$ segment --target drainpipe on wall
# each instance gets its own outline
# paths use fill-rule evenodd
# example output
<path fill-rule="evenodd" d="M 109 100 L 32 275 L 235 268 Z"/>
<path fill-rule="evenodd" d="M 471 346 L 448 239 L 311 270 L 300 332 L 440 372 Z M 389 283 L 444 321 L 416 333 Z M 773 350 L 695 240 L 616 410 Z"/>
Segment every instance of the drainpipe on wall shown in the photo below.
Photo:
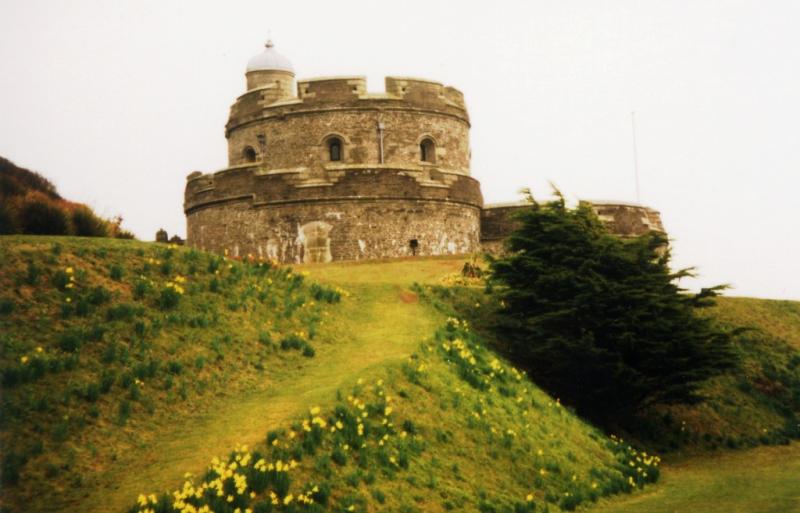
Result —
<path fill-rule="evenodd" d="M 377 121 L 377 128 L 379 136 L 379 161 L 382 165 L 384 162 L 384 151 L 383 136 L 385 125 L 381 121 Z"/>

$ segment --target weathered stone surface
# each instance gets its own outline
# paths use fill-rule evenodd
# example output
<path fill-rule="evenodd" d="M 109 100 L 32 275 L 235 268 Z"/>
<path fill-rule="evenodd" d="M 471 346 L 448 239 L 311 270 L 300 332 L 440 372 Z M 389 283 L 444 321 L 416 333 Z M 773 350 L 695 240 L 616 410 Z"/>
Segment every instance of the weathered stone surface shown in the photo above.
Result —
<path fill-rule="evenodd" d="M 621 202 L 599 201 L 584 201 L 589 204 L 611 233 L 623 237 L 634 237 L 653 231 L 666 234 L 662 224 L 659 212 L 642 205 Z M 498 253 L 502 252 L 504 240 L 518 225 L 514 217 L 515 213 L 529 206 L 525 203 L 486 205 L 481 213 L 481 242 L 483 250 L 492 253 Z"/>
<path fill-rule="evenodd" d="M 469 119 L 461 91 L 432 81 L 401 77 L 386 77 L 384 93 L 368 93 L 364 77 L 334 77 L 298 81 L 294 95 L 294 74 L 286 63 L 275 69 L 257 66 L 246 73 L 247 91 L 233 103 L 226 128 L 229 150 L 229 167 L 215 173 L 192 172 L 187 178 L 184 207 L 187 218 L 187 245 L 243 257 L 250 255 L 287 263 L 296 262 L 369 259 L 399 256 L 457 254 L 485 250 L 497 252 L 514 226 L 513 214 L 520 205 L 495 206 L 484 209 L 479 183 L 470 176 Z M 663 230 L 658 213 L 645 207 L 606 203 L 594 206 L 613 231 L 627 237 L 650 229 Z"/>
<path fill-rule="evenodd" d="M 395 256 L 457 254 L 480 250 L 480 213 L 482 201 L 479 183 L 469 176 L 469 121 L 461 92 L 432 81 L 397 77 L 386 78 L 386 93 L 368 93 L 363 77 L 325 78 L 299 81 L 296 96 L 290 94 L 294 73 L 280 70 L 260 70 L 247 72 L 248 91 L 234 102 L 226 129 L 229 146 L 229 168 L 212 174 L 192 173 L 187 179 L 184 208 L 187 216 L 187 243 L 192 246 L 242 257 L 250 255 L 286 262 L 353 260 Z M 339 145 L 334 156 L 332 140 Z"/>

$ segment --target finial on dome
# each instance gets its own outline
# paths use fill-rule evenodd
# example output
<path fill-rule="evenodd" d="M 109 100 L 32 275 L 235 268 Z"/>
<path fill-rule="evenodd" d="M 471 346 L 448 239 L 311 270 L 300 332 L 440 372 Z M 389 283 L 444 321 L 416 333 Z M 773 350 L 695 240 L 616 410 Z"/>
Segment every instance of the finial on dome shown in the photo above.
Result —
<path fill-rule="evenodd" d="M 247 71 L 287 71 L 293 73 L 293 69 L 290 61 L 274 49 L 274 44 L 270 36 L 268 38 L 261 53 L 250 59 L 247 66 Z"/>

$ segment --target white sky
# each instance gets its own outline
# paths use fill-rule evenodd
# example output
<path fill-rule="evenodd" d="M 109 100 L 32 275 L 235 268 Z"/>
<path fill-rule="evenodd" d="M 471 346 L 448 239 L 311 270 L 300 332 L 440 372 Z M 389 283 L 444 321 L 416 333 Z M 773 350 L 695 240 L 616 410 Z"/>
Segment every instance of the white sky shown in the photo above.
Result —
<path fill-rule="evenodd" d="M 734 284 L 733 295 L 800 299 L 800 24 L 800 2 L 793 0 L 615 0 L 578 0 L 466 2 L 416 1 L 121 1 L 0 0 L 0 155 L 51 178 L 65 197 L 87 203 L 106 216 L 121 214 L 138 237 L 150 241 L 159 227 L 185 236 L 182 206 L 185 175 L 194 170 L 215 171 L 228 163 L 224 130 L 230 104 L 244 91 L 244 65 L 271 33 L 278 50 L 292 60 L 299 78 L 333 75 L 367 75 L 370 90 L 381 91 L 385 75 L 408 75 L 438 80 L 464 91 L 471 117 L 472 175 L 481 181 L 486 202 L 516 200 L 519 187 L 528 186 L 546 196 L 550 180 L 571 198 L 635 200 L 630 113 L 636 111 L 642 202 L 659 210 L 673 240 L 674 267 L 697 266 L 702 277 L 692 285 Z"/>

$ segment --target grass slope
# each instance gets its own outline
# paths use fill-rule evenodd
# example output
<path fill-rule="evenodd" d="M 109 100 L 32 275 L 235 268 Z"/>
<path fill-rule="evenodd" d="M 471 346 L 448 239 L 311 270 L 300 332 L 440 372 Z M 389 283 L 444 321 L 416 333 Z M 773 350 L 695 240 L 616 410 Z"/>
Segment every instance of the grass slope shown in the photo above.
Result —
<path fill-rule="evenodd" d="M 635 435 L 641 443 L 659 452 L 682 450 L 752 447 L 761 444 L 787 444 L 790 440 L 800 438 L 800 302 L 728 297 L 720 297 L 716 306 L 700 313 L 711 317 L 728 329 L 744 327 L 750 329 L 734 338 L 734 346 L 741 359 L 741 366 L 731 373 L 707 381 L 700 392 L 707 398 L 699 405 L 660 407 L 641 420 Z M 476 285 L 481 281 L 453 276 L 446 285 L 429 286 L 425 288 L 433 303 L 443 310 L 452 309 L 472 321 L 490 340 L 492 336 L 489 328 L 498 305 L 492 296 Z M 492 340 L 492 345 L 503 352 L 504 346 L 502 340 Z"/>
<path fill-rule="evenodd" d="M 723 297 L 705 315 L 713 316 L 720 324 L 730 327 L 745 327 L 751 330 L 735 338 L 735 347 L 741 358 L 740 369 L 729 375 L 709 380 L 704 386 L 703 393 L 707 399 L 699 405 L 660 409 L 660 417 L 653 422 L 653 438 L 669 443 L 665 448 L 677 448 L 686 444 L 714 449 L 720 447 L 734 448 L 754 446 L 760 444 L 786 444 L 792 439 L 800 438 L 800 302 L 745 298 Z"/>
<path fill-rule="evenodd" d="M 126 485 L 124 480 L 157 463 L 165 456 L 176 459 L 196 457 L 196 447 L 224 436 L 228 428 L 216 411 L 234 406 L 255 408 L 275 385 L 302 370 L 313 358 L 315 332 L 324 321 L 326 300 L 336 301 L 338 292 L 304 284 L 303 276 L 259 264 L 244 264 L 189 250 L 136 242 L 93 238 L 0 237 L 0 368 L 3 388 L 0 435 L 3 451 L 3 506 L 51 512 L 92 502 L 92 491 Z M 202 427 L 200 439 L 187 425 Z"/>
<path fill-rule="evenodd" d="M 27 462 L 19 468 L 19 483 L 3 487 L 3 503 L 30 511 L 120 511 L 136 501 L 138 493 L 180 488 L 185 471 L 194 473 L 190 486 L 200 489 L 206 481 L 204 500 L 215 501 L 214 485 L 224 488 L 223 501 L 213 511 L 233 511 L 235 506 L 269 510 L 400 511 L 557 511 L 606 494 L 629 490 L 657 477 L 654 460 L 602 435 L 567 411 L 485 348 L 470 330 L 447 319 L 408 289 L 412 282 L 432 282 L 461 268 L 461 259 L 436 259 L 305 267 L 304 271 L 331 287 L 308 286 L 296 273 L 227 261 L 200 253 L 143 243 L 18 237 L 2 239 L 2 377 L 15 382 L 4 386 L 2 435 L 5 458 L 10 447 Z M 74 361 L 40 373 L 27 371 L 41 345 L 48 359 Z M 113 385 L 93 401 L 89 386 L 100 383 L 109 366 L 115 374 Z M 336 305 L 321 304 L 314 296 L 327 297 L 336 285 L 352 293 Z M 133 510 L 169 511 L 175 498 L 149 501 Z M 246 475 L 249 484 L 238 495 L 233 475 L 218 479 L 229 473 Z M 184 289 L 174 306 L 162 297 L 177 285 Z M 109 313 L 122 305 L 133 305 L 131 318 Z M 314 348 L 314 358 L 304 358 L 294 346 Z M 104 357 L 113 345 L 128 358 Z M 242 443 L 250 446 L 232 454 L 233 469 L 225 456 Z M 77 334 L 77 346 L 61 336 L 68 332 Z M 140 281 L 151 283 L 140 296 L 135 292 Z M 127 401 L 131 415 L 120 415 Z M 214 456 L 222 457 L 205 470 Z"/>
<path fill-rule="evenodd" d="M 640 493 L 607 499 L 588 511 L 592 513 L 663 513 L 686 512 L 763 513 L 796 513 L 800 511 L 800 444 L 795 443 L 788 447 L 762 447 L 742 451 L 710 454 L 666 463 L 663 469 L 663 477 L 659 484 Z"/>

